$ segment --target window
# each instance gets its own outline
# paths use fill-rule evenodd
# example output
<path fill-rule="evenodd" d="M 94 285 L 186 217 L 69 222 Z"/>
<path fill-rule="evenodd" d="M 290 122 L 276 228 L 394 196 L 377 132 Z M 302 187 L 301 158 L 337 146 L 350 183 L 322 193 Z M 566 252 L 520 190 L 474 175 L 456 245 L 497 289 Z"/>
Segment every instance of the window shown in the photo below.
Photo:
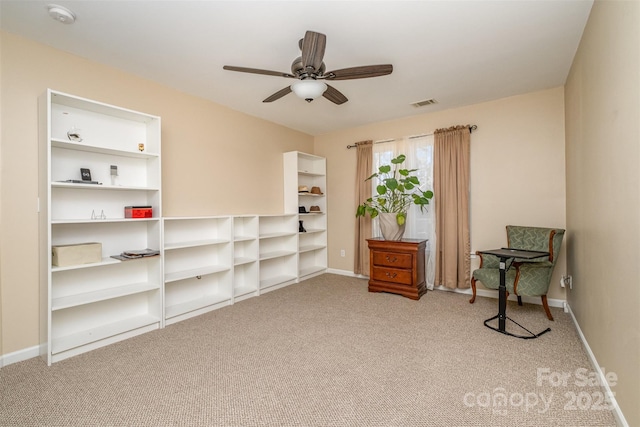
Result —
<path fill-rule="evenodd" d="M 399 140 L 373 144 L 373 169 L 372 173 L 377 172 L 381 164 L 390 164 L 391 159 L 403 153 L 407 158 L 402 166 L 408 169 L 417 169 L 416 173 L 421 184 L 419 188 L 423 191 L 433 189 L 433 179 L 434 139 L 432 134 L 427 136 L 409 137 Z M 435 247 L 435 215 L 434 202 L 437 194 L 423 213 L 418 206 L 413 205 L 408 212 L 404 238 L 428 239 L 426 254 L 427 268 L 426 274 L 428 288 L 433 289 L 435 274 L 435 253 L 429 249 Z M 374 237 L 380 237 L 380 233 L 377 219 L 373 219 L 372 230 Z M 373 187 L 373 194 L 375 194 L 375 182 L 372 182 Z"/>

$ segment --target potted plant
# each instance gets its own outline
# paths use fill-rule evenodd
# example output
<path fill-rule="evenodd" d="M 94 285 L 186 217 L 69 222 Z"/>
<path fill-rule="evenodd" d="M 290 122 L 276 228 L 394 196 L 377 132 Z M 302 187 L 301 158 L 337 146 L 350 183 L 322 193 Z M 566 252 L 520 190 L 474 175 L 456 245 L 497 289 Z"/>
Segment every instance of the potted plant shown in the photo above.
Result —
<path fill-rule="evenodd" d="M 365 180 L 377 179 L 376 194 L 357 207 L 356 217 L 368 215 L 372 218 L 379 217 L 382 234 L 386 240 L 400 240 L 404 232 L 408 208 L 413 204 L 420 206 L 422 212 L 434 195 L 430 190 L 424 191 L 419 188 L 420 184 L 419 179 L 414 173 L 417 169 L 405 169 L 400 167 L 407 157 L 402 154 L 391 160 L 391 165 L 383 165 L 379 167 L 378 171 Z"/>

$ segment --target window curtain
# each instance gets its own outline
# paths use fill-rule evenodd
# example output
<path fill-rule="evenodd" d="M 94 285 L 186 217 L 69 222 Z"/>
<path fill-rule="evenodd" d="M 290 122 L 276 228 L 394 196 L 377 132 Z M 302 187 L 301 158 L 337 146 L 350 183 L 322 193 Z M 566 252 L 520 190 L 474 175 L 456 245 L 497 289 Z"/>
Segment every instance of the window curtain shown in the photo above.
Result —
<path fill-rule="evenodd" d="M 356 206 L 352 211 L 356 213 L 356 207 L 365 201 L 372 196 L 372 188 L 369 181 L 365 182 L 365 180 L 372 175 L 372 152 L 373 142 L 370 140 L 356 143 L 357 155 L 355 193 Z M 354 257 L 354 274 L 369 275 L 369 254 L 368 245 L 366 239 L 372 237 L 372 226 L 370 217 L 366 216 L 362 217 L 356 217 L 355 232 Z"/>
<path fill-rule="evenodd" d="M 436 207 L 436 232 L 438 239 L 436 249 L 436 276 L 435 281 L 437 285 L 443 285 L 449 288 L 469 288 L 470 282 L 469 190 L 470 174 L 470 131 L 469 126 L 457 126 L 446 129 L 439 129 L 434 132 L 434 194 L 438 201 Z"/>
<path fill-rule="evenodd" d="M 421 184 L 419 189 L 424 190 L 433 189 L 434 142 L 433 135 L 410 137 L 373 145 L 373 167 L 369 174 L 376 172 L 381 164 L 390 164 L 391 159 L 403 153 L 407 158 L 402 166 L 407 169 L 417 169 L 416 174 Z M 439 194 L 436 193 L 423 213 L 418 206 L 412 205 L 408 212 L 404 238 L 428 239 L 425 256 L 427 289 L 433 289 L 435 278 L 435 248 L 436 243 L 435 220 L 436 213 L 435 204 Z M 381 237 L 377 219 L 373 219 L 373 229 L 374 237 Z M 370 190 L 374 187 L 372 182 Z"/>

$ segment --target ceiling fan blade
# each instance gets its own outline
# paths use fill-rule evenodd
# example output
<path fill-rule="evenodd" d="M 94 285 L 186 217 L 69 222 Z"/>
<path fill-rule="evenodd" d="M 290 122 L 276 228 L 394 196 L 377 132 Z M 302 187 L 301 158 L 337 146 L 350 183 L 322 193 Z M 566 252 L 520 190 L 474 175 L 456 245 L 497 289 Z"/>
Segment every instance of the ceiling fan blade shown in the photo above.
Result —
<path fill-rule="evenodd" d="M 342 80 L 366 78 L 388 75 L 392 73 L 394 67 L 390 64 L 382 64 L 380 65 L 375 65 L 346 68 L 327 72 L 323 75 L 326 79 L 337 80 Z"/>
<path fill-rule="evenodd" d="M 307 31 L 302 42 L 302 64 L 305 71 L 316 72 L 321 67 L 325 51 L 326 43 L 326 35 L 311 31 Z"/>
<path fill-rule="evenodd" d="M 323 97 L 324 97 L 330 101 L 338 105 L 340 105 L 348 101 L 348 99 L 339 91 L 333 87 L 329 85 L 327 85 L 327 90 L 323 93 Z"/>
<path fill-rule="evenodd" d="M 288 94 L 292 91 L 290 86 L 288 86 L 273 94 L 267 98 L 262 101 L 265 103 L 272 102 L 279 99 Z"/>
<path fill-rule="evenodd" d="M 224 65 L 223 69 L 231 71 L 243 72 L 247 73 L 267 75 L 274 76 L 291 78 L 295 78 L 295 76 L 291 74 L 282 72 L 266 70 L 251 68 L 232 66 Z"/>

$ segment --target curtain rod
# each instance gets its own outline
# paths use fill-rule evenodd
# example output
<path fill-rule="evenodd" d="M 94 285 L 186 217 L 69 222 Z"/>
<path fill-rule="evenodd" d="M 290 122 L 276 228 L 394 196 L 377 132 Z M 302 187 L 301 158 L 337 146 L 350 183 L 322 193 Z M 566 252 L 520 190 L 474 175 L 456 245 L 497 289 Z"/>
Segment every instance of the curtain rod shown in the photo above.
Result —
<path fill-rule="evenodd" d="M 428 134 L 425 134 L 417 135 L 409 137 L 409 139 L 411 139 L 428 136 L 432 136 L 434 134 L 432 133 Z M 397 140 L 395 139 L 388 139 L 386 140 L 374 141 L 373 143 L 375 144 L 391 142 Z M 477 129 L 477 125 L 470 125 L 469 128 L 470 133 Z M 357 146 L 356 144 L 352 144 L 346 146 L 347 149 L 356 148 Z"/>

